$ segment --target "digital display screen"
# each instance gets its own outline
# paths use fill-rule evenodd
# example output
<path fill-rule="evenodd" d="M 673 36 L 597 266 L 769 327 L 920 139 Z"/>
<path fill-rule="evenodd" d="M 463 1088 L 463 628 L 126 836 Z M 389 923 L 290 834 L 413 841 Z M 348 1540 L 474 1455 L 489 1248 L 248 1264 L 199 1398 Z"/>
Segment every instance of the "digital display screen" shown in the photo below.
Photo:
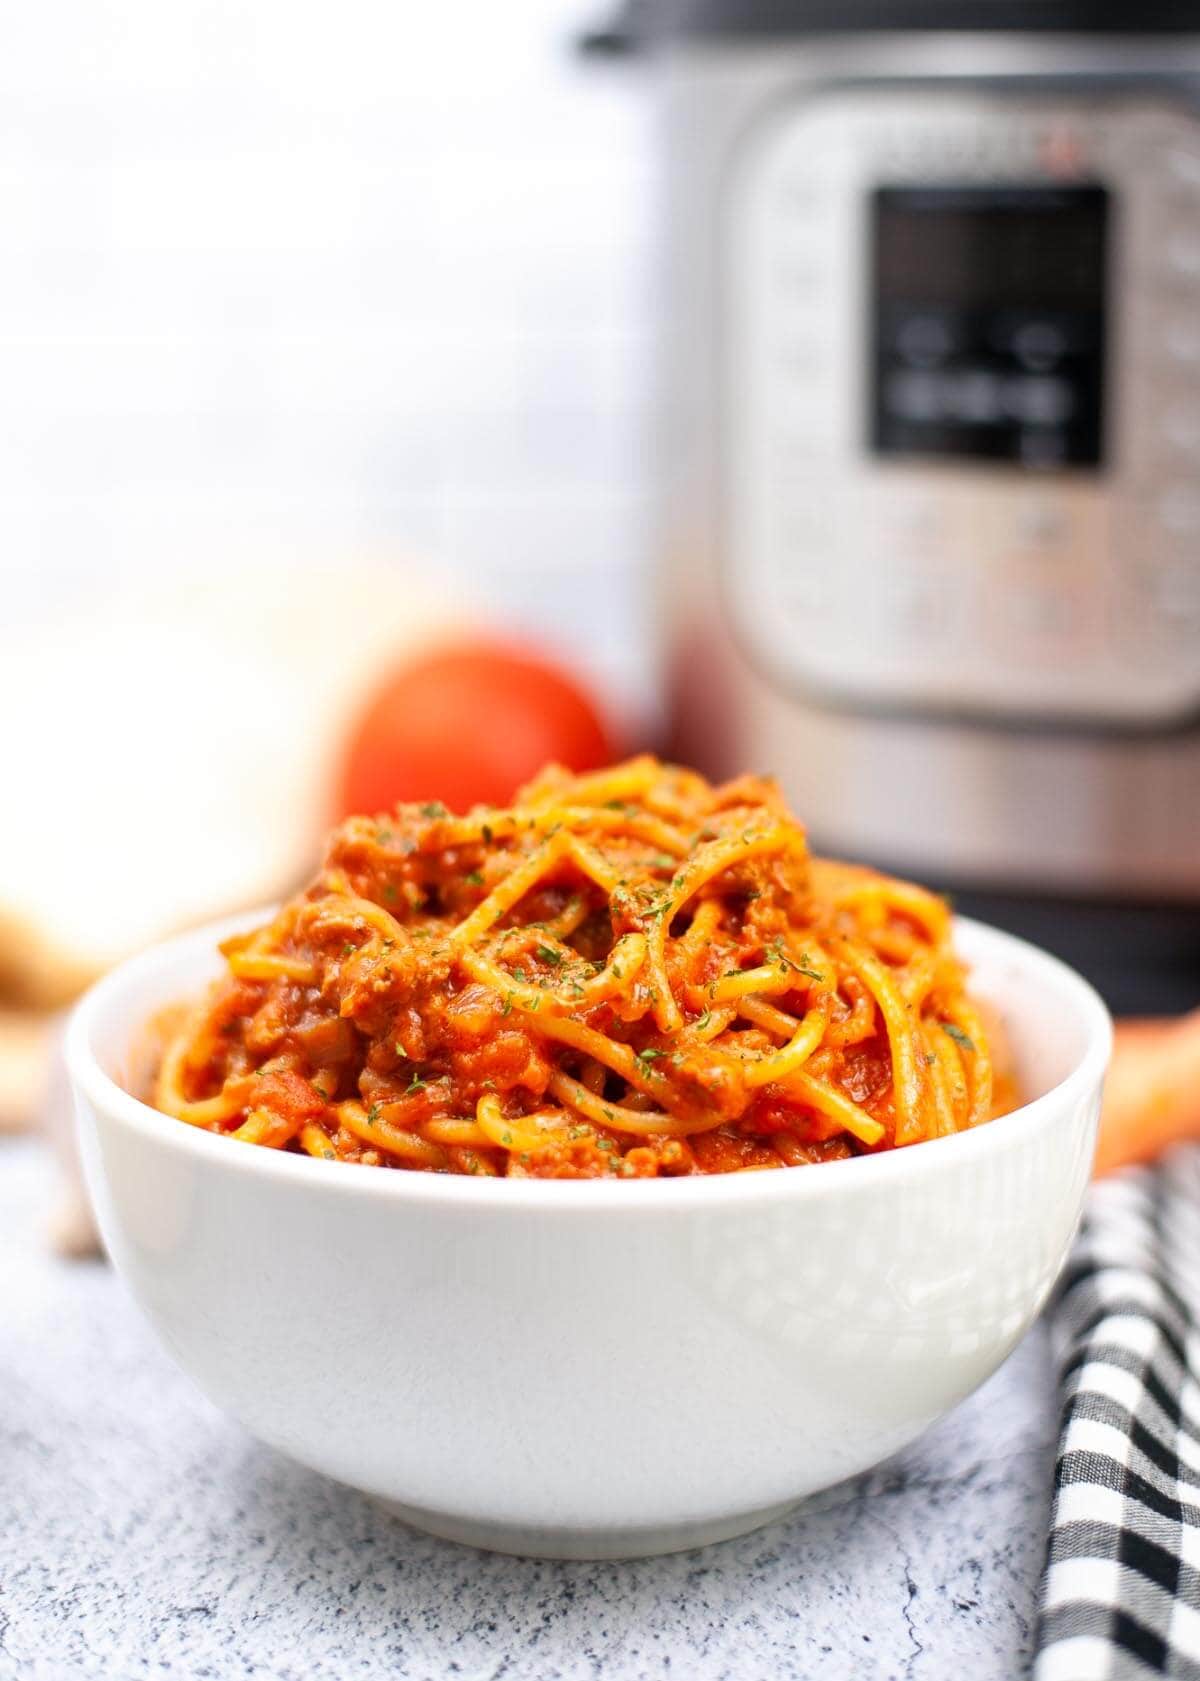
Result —
<path fill-rule="evenodd" d="M 1101 461 L 1109 195 L 1100 185 L 971 186 L 879 187 L 872 196 L 874 368 L 871 409 L 872 445 L 877 453 L 1008 459 L 1033 467 L 1096 465 Z"/>

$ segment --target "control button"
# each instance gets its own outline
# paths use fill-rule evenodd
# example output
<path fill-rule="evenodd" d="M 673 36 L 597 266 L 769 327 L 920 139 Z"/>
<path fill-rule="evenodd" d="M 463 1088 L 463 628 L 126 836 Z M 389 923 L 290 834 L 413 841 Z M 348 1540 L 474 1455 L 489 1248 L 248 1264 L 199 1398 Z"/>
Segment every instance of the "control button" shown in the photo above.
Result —
<path fill-rule="evenodd" d="M 826 280 L 826 270 L 820 258 L 787 254 L 777 257 L 774 267 L 776 282 L 792 298 L 801 297 L 808 298 L 820 292 Z"/>
<path fill-rule="evenodd" d="M 843 504 L 844 516 L 840 527 L 848 549 L 862 555 L 873 580 L 872 593 L 885 590 L 893 579 L 898 603 L 907 614 L 916 586 L 914 578 L 941 590 L 941 579 L 957 580 L 969 567 L 968 555 L 974 540 L 968 512 L 972 501 L 959 490 L 952 494 L 950 487 L 922 487 L 905 476 L 882 474 L 873 482 L 863 480 L 859 493 Z"/>
<path fill-rule="evenodd" d="M 815 514 L 811 516 L 785 509 L 779 517 L 773 551 L 778 557 L 779 575 L 787 580 L 799 576 L 815 566 L 829 566 L 836 543 L 836 539 L 832 523 Z"/>
<path fill-rule="evenodd" d="M 1150 586 L 1150 599 L 1157 613 L 1167 622 L 1183 627 L 1200 626 L 1200 569 L 1195 562 L 1181 559 L 1156 567 Z"/>
<path fill-rule="evenodd" d="M 1043 550 L 1056 547 L 1062 543 L 1069 530 L 1069 522 L 1065 510 L 1054 501 L 1039 498 L 1021 503 L 1014 522 L 1017 539 L 1023 546 Z"/>
<path fill-rule="evenodd" d="M 1025 587 L 1016 588 L 1008 598 L 1006 616 L 1009 627 L 1020 634 L 1036 637 L 1040 640 L 1049 637 L 1059 639 L 1068 635 L 1074 627 L 1074 601 L 1063 592 Z"/>
<path fill-rule="evenodd" d="M 1166 254 L 1168 264 L 1175 273 L 1189 280 L 1200 277 L 1200 229 L 1182 227 L 1172 234 L 1167 241 Z"/>
<path fill-rule="evenodd" d="M 949 607 L 947 587 L 941 579 L 918 567 L 898 567 L 893 563 L 883 580 L 880 595 L 880 613 L 884 635 L 898 637 L 909 652 L 919 644 L 924 651 L 943 634 Z"/>
<path fill-rule="evenodd" d="M 1008 563 L 993 573 L 984 600 L 985 615 L 994 646 L 1005 664 L 1027 669 L 1037 667 L 1046 678 L 1056 682 L 1066 668 L 1087 657 L 1096 602 L 1095 592 L 1081 586 L 1078 575 L 1048 574 L 1043 568 L 1021 567 Z"/>
<path fill-rule="evenodd" d="M 1192 366 L 1200 363 L 1200 311 L 1185 315 L 1181 314 L 1167 319 L 1163 328 L 1163 342 L 1166 349 L 1173 358 Z"/>
<path fill-rule="evenodd" d="M 1158 519 L 1163 528 L 1173 535 L 1184 537 L 1200 533 L 1200 489 L 1185 485 L 1170 487 L 1159 499 L 1156 510 Z"/>
<path fill-rule="evenodd" d="M 1135 660 L 1149 657 L 1183 661 L 1190 676 L 1196 676 L 1195 648 L 1200 630 L 1200 573 L 1194 560 L 1183 556 L 1157 564 L 1143 564 L 1131 576 L 1127 593 L 1130 611 L 1116 628 L 1121 641 Z"/>
<path fill-rule="evenodd" d="M 1200 190 L 1200 153 L 1181 146 L 1171 146 L 1167 153 L 1167 168 L 1174 180 L 1185 186 Z"/>
<path fill-rule="evenodd" d="M 935 500 L 918 500 L 902 503 L 888 510 L 888 519 L 892 540 L 899 544 L 925 552 L 940 541 L 944 533 L 944 517 L 942 509 Z"/>
<path fill-rule="evenodd" d="M 814 568 L 808 567 L 790 571 L 779 580 L 779 596 L 784 608 L 794 621 L 812 622 L 823 616 L 829 604 L 829 594 L 825 577 Z"/>
<path fill-rule="evenodd" d="M 806 383 L 822 373 L 828 362 L 827 348 L 817 339 L 796 339 L 783 345 L 778 354 L 778 363 L 781 371 L 791 378 L 803 379 Z"/>
<path fill-rule="evenodd" d="M 1188 402 L 1173 404 L 1165 410 L 1162 420 L 1162 432 L 1167 441 L 1176 447 L 1190 452 L 1200 449 L 1200 405 Z"/>
<path fill-rule="evenodd" d="M 797 483 L 807 483 L 815 473 L 821 472 L 837 456 L 839 440 L 830 419 L 827 407 L 816 405 L 806 406 L 798 405 L 788 411 L 775 430 L 771 442 L 771 466 L 776 487 L 787 487 Z"/>
<path fill-rule="evenodd" d="M 784 213 L 794 217 L 807 217 L 819 208 L 825 196 L 824 185 L 813 174 L 798 174 L 786 176 L 779 188 L 780 206 Z"/>

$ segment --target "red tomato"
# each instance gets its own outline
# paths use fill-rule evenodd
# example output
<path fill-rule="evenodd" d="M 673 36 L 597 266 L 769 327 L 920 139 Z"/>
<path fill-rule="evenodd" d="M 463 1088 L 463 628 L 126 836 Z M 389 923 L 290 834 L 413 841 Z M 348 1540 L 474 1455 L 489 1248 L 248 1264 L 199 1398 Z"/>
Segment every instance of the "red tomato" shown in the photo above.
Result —
<path fill-rule="evenodd" d="M 340 814 L 380 812 L 400 801 L 440 800 L 455 812 L 476 804 L 507 805 L 517 787 L 552 760 L 578 772 L 600 767 L 616 756 L 598 712 L 578 684 L 538 657 L 479 640 L 443 647 L 396 669 L 381 684 L 353 729 L 342 762 L 337 795 Z"/>

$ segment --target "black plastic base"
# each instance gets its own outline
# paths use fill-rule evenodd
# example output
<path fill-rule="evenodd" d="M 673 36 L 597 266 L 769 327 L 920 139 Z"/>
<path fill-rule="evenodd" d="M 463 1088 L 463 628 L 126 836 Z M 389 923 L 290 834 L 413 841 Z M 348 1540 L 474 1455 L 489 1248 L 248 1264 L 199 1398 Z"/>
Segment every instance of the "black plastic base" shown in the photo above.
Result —
<path fill-rule="evenodd" d="M 1115 1015 L 1164 1015 L 1181 1013 L 1200 1006 L 1200 904 L 1153 905 L 1053 899 L 965 889 L 953 894 L 956 910 L 995 925 L 1048 949 L 1091 980 Z"/>

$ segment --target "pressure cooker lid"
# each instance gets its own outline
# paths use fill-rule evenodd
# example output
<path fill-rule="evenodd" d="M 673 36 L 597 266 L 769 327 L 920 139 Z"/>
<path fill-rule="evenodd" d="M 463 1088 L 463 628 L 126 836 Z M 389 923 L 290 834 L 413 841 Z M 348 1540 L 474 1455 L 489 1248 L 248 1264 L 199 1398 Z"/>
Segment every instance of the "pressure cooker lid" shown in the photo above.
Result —
<path fill-rule="evenodd" d="M 596 49 L 623 50 L 653 41 L 674 38 L 882 31 L 977 31 L 1144 34 L 1169 32 L 1192 33 L 1200 32 L 1200 7 L 1195 0 L 626 0 L 613 23 L 593 33 L 588 44 Z"/>

